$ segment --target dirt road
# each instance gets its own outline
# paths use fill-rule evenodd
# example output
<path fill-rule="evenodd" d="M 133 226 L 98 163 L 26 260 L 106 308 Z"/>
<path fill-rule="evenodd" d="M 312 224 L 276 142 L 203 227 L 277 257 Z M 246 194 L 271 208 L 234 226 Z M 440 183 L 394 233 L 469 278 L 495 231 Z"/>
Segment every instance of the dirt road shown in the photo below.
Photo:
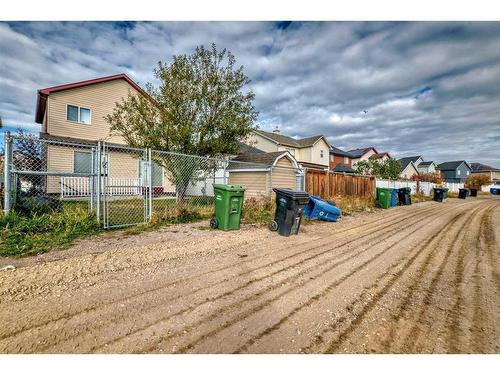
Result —
<path fill-rule="evenodd" d="M 500 353 L 500 199 L 491 197 L 464 200 L 452 199 L 444 203 L 428 202 L 346 219 L 339 223 L 302 226 L 301 235 L 284 238 L 265 229 L 245 228 L 238 232 L 201 231 L 184 239 L 178 236 L 170 241 L 164 235 L 163 241 L 59 260 L 0 273 L 0 353 L 81 353 L 141 353 L 146 352 L 169 353 L 368 353 L 372 352 L 395 353 Z"/>

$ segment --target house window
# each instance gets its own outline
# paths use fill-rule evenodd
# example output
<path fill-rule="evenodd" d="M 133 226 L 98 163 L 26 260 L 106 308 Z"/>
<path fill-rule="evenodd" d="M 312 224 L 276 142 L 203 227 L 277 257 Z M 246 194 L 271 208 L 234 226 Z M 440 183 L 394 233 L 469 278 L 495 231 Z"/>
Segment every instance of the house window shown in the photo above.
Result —
<path fill-rule="evenodd" d="M 468 171 L 465 173 L 468 175 L 471 173 Z"/>
<path fill-rule="evenodd" d="M 323 154 L 323 149 L 321 149 L 320 152 L 320 156 L 322 159 L 324 155 Z"/>
<path fill-rule="evenodd" d="M 84 124 L 91 124 L 91 110 L 87 108 L 70 105 L 68 103 L 67 108 L 67 120 L 70 121 L 78 122 Z"/>
<path fill-rule="evenodd" d="M 74 154 L 74 163 L 73 172 L 76 173 L 90 174 L 91 173 L 92 165 L 92 156 L 90 152 L 85 152 L 75 151 Z"/>
<path fill-rule="evenodd" d="M 458 170 L 457 171 L 457 175 L 458 175 L 462 174 L 460 172 L 462 171 Z"/>
<path fill-rule="evenodd" d="M 349 161 L 348 157 L 345 156 L 344 159 L 344 164 L 348 165 Z"/>

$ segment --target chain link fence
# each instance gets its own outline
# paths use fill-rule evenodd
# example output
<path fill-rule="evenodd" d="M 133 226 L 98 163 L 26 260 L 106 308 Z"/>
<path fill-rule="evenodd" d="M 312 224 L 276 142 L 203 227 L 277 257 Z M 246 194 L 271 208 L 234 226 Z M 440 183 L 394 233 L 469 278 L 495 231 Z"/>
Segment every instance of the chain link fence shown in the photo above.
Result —
<path fill-rule="evenodd" d="M 212 158 L 97 142 L 90 144 L 7 135 L 5 141 L 5 167 L 4 212 L 14 210 L 20 213 L 26 213 L 34 209 L 44 211 L 58 211 L 65 207 L 85 207 L 92 212 L 105 229 L 148 223 L 154 221 L 210 218 L 214 213 L 214 184 L 238 184 L 246 188 L 245 197 L 256 199 L 271 199 L 273 188 L 289 188 L 302 190 L 304 186 L 304 173 L 288 153 L 267 153 L 252 155 L 243 160 L 239 157 Z"/>

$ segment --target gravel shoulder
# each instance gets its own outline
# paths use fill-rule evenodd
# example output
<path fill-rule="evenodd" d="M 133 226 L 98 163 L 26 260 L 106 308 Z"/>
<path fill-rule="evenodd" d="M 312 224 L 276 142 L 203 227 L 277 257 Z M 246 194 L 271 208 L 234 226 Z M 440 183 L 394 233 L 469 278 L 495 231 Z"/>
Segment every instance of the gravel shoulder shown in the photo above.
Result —
<path fill-rule="evenodd" d="M 207 230 L 205 224 L 173 225 L 159 231 L 124 237 L 117 232 L 80 241 L 70 249 L 33 258 L 19 259 L 15 270 L 0 272 L 0 353 L 381 353 L 500 353 L 500 199 L 492 196 L 466 200 L 450 199 L 444 203 L 428 202 L 347 218 L 335 224 L 326 223 L 303 226 L 299 235 L 284 238 L 263 228 L 244 226 L 238 233 Z"/>

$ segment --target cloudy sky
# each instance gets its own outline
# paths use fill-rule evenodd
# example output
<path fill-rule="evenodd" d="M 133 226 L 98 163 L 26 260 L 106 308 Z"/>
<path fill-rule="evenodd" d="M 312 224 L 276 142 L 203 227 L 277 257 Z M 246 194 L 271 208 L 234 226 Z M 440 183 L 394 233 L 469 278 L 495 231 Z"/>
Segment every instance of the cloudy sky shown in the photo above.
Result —
<path fill-rule="evenodd" d="M 464 159 L 500 166 L 500 23 L 395 23 L 325 22 L 321 23 L 273 22 L 214 22 L 112 23 L 0 22 L 0 111 L 6 131 L 20 127 L 38 133 L 39 127 L 34 121 L 36 89 L 123 72 L 142 85 L 153 80 L 152 70 L 159 60 L 168 62 L 173 54 L 191 53 L 197 45 L 215 43 L 232 51 L 252 81 L 251 88 L 255 93 L 260 127 L 266 131 L 278 126 L 282 133 L 297 137 L 324 134 L 334 146 L 347 149 L 374 146 L 380 151 L 388 151 L 396 156 L 423 155 L 425 160 L 443 161 Z"/>

